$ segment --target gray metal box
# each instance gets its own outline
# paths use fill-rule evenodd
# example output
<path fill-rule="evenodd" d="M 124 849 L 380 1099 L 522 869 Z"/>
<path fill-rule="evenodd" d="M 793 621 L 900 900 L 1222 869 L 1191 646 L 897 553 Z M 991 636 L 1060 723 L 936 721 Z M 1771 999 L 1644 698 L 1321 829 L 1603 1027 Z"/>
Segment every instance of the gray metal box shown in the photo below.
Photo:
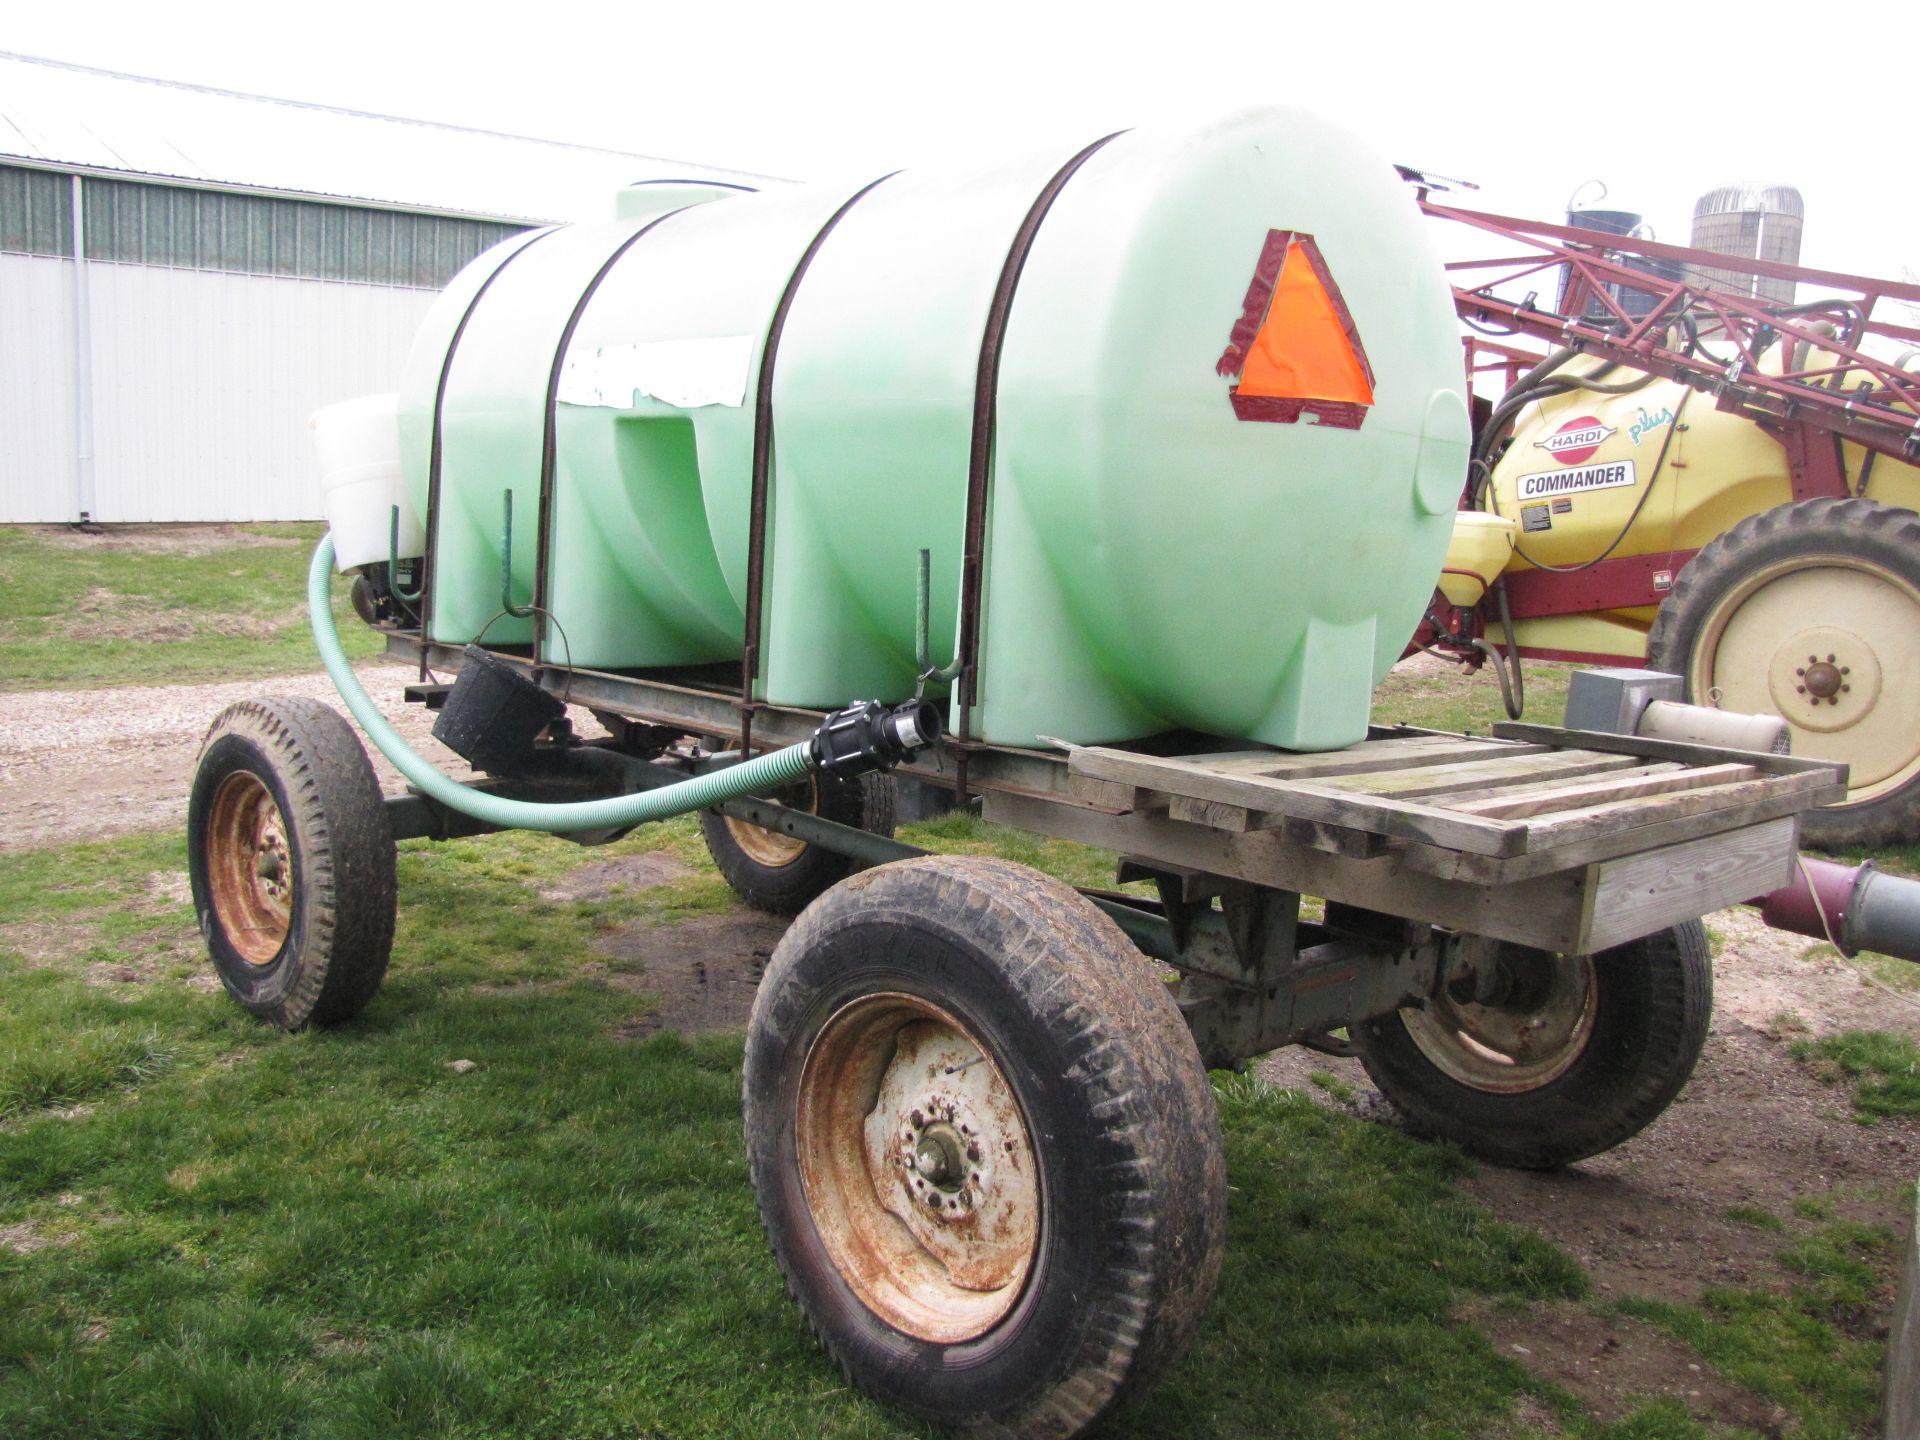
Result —
<path fill-rule="evenodd" d="M 1651 701 L 1684 701 L 1682 677 L 1644 669 L 1598 668 L 1577 671 L 1570 677 L 1564 725 L 1568 728 L 1630 735 L 1635 733 L 1642 714 Z"/>

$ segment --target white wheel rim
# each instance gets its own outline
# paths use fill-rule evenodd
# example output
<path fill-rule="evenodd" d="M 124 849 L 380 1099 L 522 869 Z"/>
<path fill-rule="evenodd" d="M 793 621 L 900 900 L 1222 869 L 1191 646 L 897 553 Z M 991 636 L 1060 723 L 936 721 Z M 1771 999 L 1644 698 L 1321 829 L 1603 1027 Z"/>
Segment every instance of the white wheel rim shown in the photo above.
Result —
<path fill-rule="evenodd" d="M 1868 562 L 1837 556 L 1795 557 L 1758 570 L 1728 592 L 1708 615 L 1689 661 L 1696 698 L 1715 694 L 1720 707 L 1735 712 L 1777 714 L 1790 722 L 1794 754 L 1845 761 L 1850 768 L 1848 804 L 1864 803 L 1896 790 L 1920 774 L 1920 591 L 1901 577 Z"/>
<path fill-rule="evenodd" d="M 853 1001 L 831 1016 L 808 1052 L 796 1097 L 795 1138 L 802 1183 L 817 1232 L 838 1273 L 863 1303 L 893 1327 L 925 1341 L 953 1344 L 981 1336 L 1007 1315 L 1023 1291 L 1038 1246 L 1040 1207 L 1034 1148 L 1018 1101 L 994 1058 L 953 1014 L 918 996 L 890 992 Z"/>

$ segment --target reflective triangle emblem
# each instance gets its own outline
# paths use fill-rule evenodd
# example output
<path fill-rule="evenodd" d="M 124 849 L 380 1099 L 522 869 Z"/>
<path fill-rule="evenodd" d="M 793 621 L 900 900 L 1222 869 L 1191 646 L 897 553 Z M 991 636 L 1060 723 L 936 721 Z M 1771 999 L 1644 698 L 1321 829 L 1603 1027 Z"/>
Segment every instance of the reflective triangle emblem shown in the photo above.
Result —
<path fill-rule="evenodd" d="M 1229 392 L 1236 416 L 1242 420 L 1295 424 L 1308 413 L 1323 427 L 1359 429 L 1374 400 L 1374 376 L 1349 310 L 1312 236 L 1289 231 L 1269 231 L 1239 318 L 1216 368 L 1221 376 L 1236 380 Z"/>

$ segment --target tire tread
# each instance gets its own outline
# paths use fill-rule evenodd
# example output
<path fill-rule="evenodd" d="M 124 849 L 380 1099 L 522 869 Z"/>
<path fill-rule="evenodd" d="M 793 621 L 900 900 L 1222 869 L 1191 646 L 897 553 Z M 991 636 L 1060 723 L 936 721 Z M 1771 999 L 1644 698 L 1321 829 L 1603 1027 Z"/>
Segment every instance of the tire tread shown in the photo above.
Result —
<path fill-rule="evenodd" d="M 253 1001 L 221 975 L 234 999 L 264 1020 L 285 1030 L 338 1023 L 358 1014 L 378 991 L 390 960 L 397 896 L 394 844 L 378 781 L 355 733 L 333 708 L 313 699 L 278 697 L 237 702 L 215 719 L 204 738 L 189 812 L 196 906 L 210 948 L 221 942 L 200 875 L 204 842 L 196 828 L 215 778 L 207 771 L 231 739 L 252 750 L 270 786 L 277 782 L 287 801 L 283 820 L 295 836 L 299 865 L 295 878 L 301 897 L 282 962 L 294 965 L 291 985 L 270 1000 Z"/>
<path fill-rule="evenodd" d="M 1627 1040 L 1628 1048 L 1583 1056 L 1569 1072 L 1535 1091 L 1494 1097 L 1452 1080 L 1423 1055 L 1396 1012 L 1368 1022 L 1353 1032 L 1363 1067 L 1380 1092 L 1417 1133 L 1453 1142 L 1480 1158 L 1517 1169 L 1555 1169 L 1610 1150 L 1638 1134 L 1666 1110 L 1690 1078 L 1708 1034 L 1713 999 L 1710 950 L 1703 925 L 1695 920 L 1596 956 L 1604 1004 L 1622 1006 L 1609 1021 L 1610 1043 L 1596 1031 L 1589 1048 Z M 1607 1000 L 1606 971 L 1614 971 L 1616 1000 Z"/>
<path fill-rule="evenodd" d="M 756 1040 L 782 1028 L 778 1011 L 797 1003 L 784 984 L 800 958 L 850 915 L 878 911 L 937 918 L 942 928 L 999 946 L 998 974 L 1050 1034 L 1080 1090 L 1085 1113 L 1111 1120 L 1098 1130 L 1119 1163 L 1091 1167 L 1105 1179 L 1101 1277 L 1059 1375 L 1012 1413 L 927 1414 L 968 1434 L 984 1436 L 1072 1436 L 1092 1425 L 1158 1378 L 1189 1340 L 1217 1281 L 1224 1240 L 1224 1166 L 1212 1093 L 1184 1023 L 1156 972 L 1109 919 L 1065 885 L 1011 862 L 981 857 L 938 856 L 889 865 L 855 875 L 802 915 L 776 952 L 756 1002 L 745 1085 L 751 1173 L 766 1218 L 770 1158 L 752 1138 L 772 1122 L 755 1101 Z M 843 1337 L 829 1333 L 802 1301 L 809 1329 L 854 1385 L 872 1390 Z M 791 1296 L 807 1292 L 776 1226 L 768 1221 L 768 1240 Z"/>

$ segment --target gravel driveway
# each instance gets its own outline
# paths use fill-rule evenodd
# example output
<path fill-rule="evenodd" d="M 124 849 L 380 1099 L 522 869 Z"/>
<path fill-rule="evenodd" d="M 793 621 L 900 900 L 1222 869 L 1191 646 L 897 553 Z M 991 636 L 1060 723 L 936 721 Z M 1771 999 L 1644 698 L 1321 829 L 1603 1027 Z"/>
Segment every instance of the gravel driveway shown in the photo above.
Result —
<path fill-rule="evenodd" d="M 279 695 L 321 699 L 345 713 L 329 678 L 320 673 L 211 684 L 0 693 L 0 851 L 184 827 L 187 798 L 200 743 L 211 722 L 229 705 L 243 700 Z M 357 668 L 363 685 L 408 741 L 450 773 L 468 776 L 466 764 L 430 738 L 433 714 L 403 701 L 402 690 L 418 673 L 410 666 L 377 661 Z M 387 794 L 404 788 L 398 773 L 376 754 L 375 763 Z"/>

